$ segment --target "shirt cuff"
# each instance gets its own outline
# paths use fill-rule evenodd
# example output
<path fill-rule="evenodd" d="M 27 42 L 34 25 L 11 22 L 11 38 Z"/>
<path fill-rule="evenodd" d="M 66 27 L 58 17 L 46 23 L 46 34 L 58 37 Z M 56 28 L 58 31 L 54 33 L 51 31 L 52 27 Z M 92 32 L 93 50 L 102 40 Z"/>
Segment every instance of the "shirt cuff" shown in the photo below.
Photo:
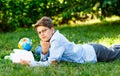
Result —
<path fill-rule="evenodd" d="M 48 60 L 48 55 L 50 54 L 46 53 L 48 54 L 41 54 L 41 56 L 40 61 L 44 61 Z"/>

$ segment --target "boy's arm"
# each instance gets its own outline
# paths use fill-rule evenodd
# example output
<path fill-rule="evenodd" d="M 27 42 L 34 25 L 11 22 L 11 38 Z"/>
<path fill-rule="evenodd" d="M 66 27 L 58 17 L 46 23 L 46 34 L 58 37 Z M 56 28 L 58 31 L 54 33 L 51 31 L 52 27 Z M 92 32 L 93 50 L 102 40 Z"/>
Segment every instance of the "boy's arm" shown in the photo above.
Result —
<path fill-rule="evenodd" d="M 63 53 L 65 49 L 62 45 L 62 48 L 61 45 L 59 43 L 55 42 L 52 44 L 53 46 L 52 45 L 50 51 L 49 49 L 50 55 L 48 58 L 49 59 L 45 61 L 41 61 L 37 62 L 36 61 L 28 62 L 28 65 L 32 66 L 30 67 L 39 66 L 48 66 L 53 63 L 53 64 L 57 64 L 61 59 Z"/>
<path fill-rule="evenodd" d="M 56 46 L 53 46 L 50 50 L 50 55 L 48 59 L 49 60 L 36 62 L 35 61 L 31 62 L 30 65 L 31 67 L 38 66 L 49 66 L 51 64 L 58 64 L 56 63 L 60 62 L 62 56 L 65 48 L 64 47 L 60 47 L 55 45 Z"/>
<path fill-rule="evenodd" d="M 42 48 L 42 53 L 43 55 L 47 54 L 50 46 L 50 42 L 42 41 L 41 39 L 40 43 Z"/>
<path fill-rule="evenodd" d="M 41 40 L 40 42 L 41 48 L 42 46 L 42 51 L 40 60 L 42 61 L 46 61 L 49 54 L 49 52 L 50 42 L 46 42 Z"/>
<path fill-rule="evenodd" d="M 43 61 L 38 61 L 40 62 L 34 61 L 30 61 L 32 62 L 26 61 L 22 61 L 24 62 L 20 64 L 23 64 L 28 65 L 32 67 L 37 66 L 49 66 L 51 64 L 57 64 L 61 59 L 63 52 L 64 48 L 63 47 L 59 47 L 57 50 L 51 49 L 50 51 L 50 55 L 48 59 L 49 60 Z"/>

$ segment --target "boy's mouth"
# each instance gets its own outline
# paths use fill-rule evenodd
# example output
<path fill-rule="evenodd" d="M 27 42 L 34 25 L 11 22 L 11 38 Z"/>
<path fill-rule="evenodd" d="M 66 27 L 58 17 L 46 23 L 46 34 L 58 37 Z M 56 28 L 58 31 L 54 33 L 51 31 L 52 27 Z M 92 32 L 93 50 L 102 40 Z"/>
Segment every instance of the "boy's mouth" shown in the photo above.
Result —
<path fill-rule="evenodd" d="M 46 37 L 47 36 L 43 36 L 42 39 L 45 39 Z"/>

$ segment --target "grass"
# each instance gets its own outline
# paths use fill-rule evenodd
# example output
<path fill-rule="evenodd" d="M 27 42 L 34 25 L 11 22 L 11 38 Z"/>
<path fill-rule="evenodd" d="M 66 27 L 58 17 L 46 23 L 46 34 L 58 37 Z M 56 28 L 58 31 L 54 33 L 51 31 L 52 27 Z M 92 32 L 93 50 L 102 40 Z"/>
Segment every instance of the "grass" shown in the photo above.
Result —
<path fill-rule="evenodd" d="M 38 45 L 39 45 L 39 39 L 36 32 L 31 28 L 28 29 L 24 28 L 22 29 L 18 29 L 17 31 L 5 33 L 1 33 L 0 36 L 0 76 L 38 76 L 38 75 L 41 76 L 119 76 L 120 74 L 120 60 L 116 60 L 108 63 L 104 62 L 101 62 L 93 64 L 89 63 L 81 64 L 66 62 L 62 62 L 57 65 L 52 65 L 48 67 L 37 67 L 31 68 L 31 67 L 13 63 L 9 60 L 4 60 L 4 56 L 9 55 L 12 51 L 13 49 L 18 48 L 17 45 L 18 42 L 20 38 L 24 37 L 28 37 L 32 39 L 33 41 L 33 45 L 32 51 L 34 52 L 35 47 Z M 108 47 L 112 45 L 113 44 L 120 44 L 120 31 L 119 33 L 120 27 L 120 21 L 118 20 L 119 21 L 109 22 L 105 22 L 92 24 L 88 24 L 72 26 L 68 25 L 64 26 L 56 27 L 56 29 L 59 29 L 61 33 L 63 33 L 70 41 L 74 41 L 76 43 L 82 43 L 80 44 L 87 43 L 99 43 L 104 45 Z"/>

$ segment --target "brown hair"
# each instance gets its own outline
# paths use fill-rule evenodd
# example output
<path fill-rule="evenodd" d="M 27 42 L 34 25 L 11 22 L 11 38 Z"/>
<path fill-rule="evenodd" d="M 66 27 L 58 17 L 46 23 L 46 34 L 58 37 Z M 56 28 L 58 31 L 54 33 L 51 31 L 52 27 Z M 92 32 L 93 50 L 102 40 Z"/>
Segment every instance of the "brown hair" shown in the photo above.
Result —
<path fill-rule="evenodd" d="M 35 30 L 38 26 L 44 26 L 50 28 L 54 26 L 52 22 L 52 19 L 48 17 L 45 16 L 43 17 L 39 20 L 37 22 L 34 26 Z"/>

